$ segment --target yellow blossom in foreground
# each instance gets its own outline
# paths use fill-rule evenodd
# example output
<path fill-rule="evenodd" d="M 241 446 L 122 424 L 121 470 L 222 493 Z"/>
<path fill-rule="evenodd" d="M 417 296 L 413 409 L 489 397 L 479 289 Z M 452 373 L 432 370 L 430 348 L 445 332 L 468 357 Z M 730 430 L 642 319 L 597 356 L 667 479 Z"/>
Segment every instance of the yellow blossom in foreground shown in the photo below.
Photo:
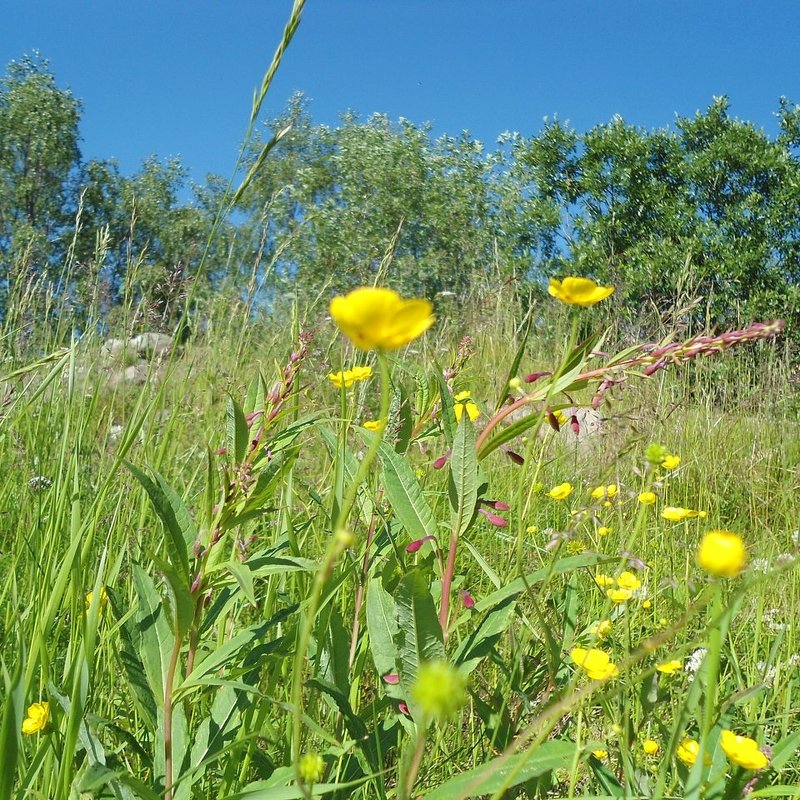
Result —
<path fill-rule="evenodd" d="M 574 540 L 567 543 L 567 552 L 571 554 L 578 554 L 584 552 L 586 548 L 585 544 L 579 540 Z"/>
<path fill-rule="evenodd" d="M 590 628 L 590 633 L 601 639 L 604 639 L 611 635 L 613 627 L 612 623 L 609 619 L 605 619 Z"/>
<path fill-rule="evenodd" d="M 618 485 L 614 484 L 609 484 L 606 488 L 607 497 L 611 498 L 615 497 L 618 493 Z"/>
<path fill-rule="evenodd" d="M 642 603 L 642 607 L 645 609 L 650 609 L 652 606 L 652 602 L 648 599 L 649 600 L 644 600 Z"/>
<path fill-rule="evenodd" d="M 657 501 L 657 497 L 655 493 L 651 491 L 646 491 L 639 494 L 637 499 L 639 503 L 646 505 L 652 505 Z"/>
<path fill-rule="evenodd" d="M 573 648 L 570 652 L 571 659 L 585 671 L 589 678 L 593 680 L 606 680 L 615 677 L 619 674 L 619 669 L 611 660 L 609 654 L 602 650 L 593 648 L 589 649 L 579 648 Z"/>
<path fill-rule="evenodd" d="M 605 760 L 608 756 L 608 751 L 604 749 L 599 749 L 594 751 L 593 749 L 592 754 L 595 758 L 599 760 Z"/>
<path fill-rule="evenodd" d="M 656 670 L 661 673 L 668 675 L 673 675 L 682 670 L 683 664 L 680 660 L 671 660 L 656 665 Z"/>
<path fill-rule="evenodd" d="M 632 592 L 638 590 L 642 585 L 641 580 L 633 573 L 629 571 L 625 571 L 620 574 L 616 580 L 617 584 L 620 588 L 628 590 Z"/>
<path fill-rule="evenodd" d="M 732 763 L 749 770 L 759 770 L 765 768 L 769 763 L 767 756 L 759 749 L 756 741 L 748 737 L 740 736 L 729 730 L 722 730 L 720 739 L 721 746 L 727 757 Z"/>
<path fill-rule="evenodd" d="M 404 299 L 396 292 L 388 288 L 363 287 L 354 290 L 345 296 L 334 297 L 330 304 L 330 314 L 341 330 L 357 348 L 364 350 L 390 351 L 400 348 L 422 335 L 435 321 L 432 304 L 424 299 Z"/>
<path fill-rule="evenodd" d="M 461 421 L 464 412 L 465 410 L 467 414 L 471 423 L 480 416 L 480 412 L 476 404 L 470 399 L 471 393 L 468 391 L 463 391 L 455 395 L 454 400 L 454 411 L 457 422 Z"/>
<path fill-rule="evenodd" d="M 700 567 L 716 577 L 734 577 L 740 573 L 746 564 L 747 556 L 745 545 L 741 537 L 734 533 L 726 530 L 712 530 L 704 536 L 697 554 L 697 562 Z"/>
<path fill-rule="evenodd" d="M 661 463 L 662 467 L 667 470 L 672 470 L 676 469 L 679 465 L 681 461 L 680 456 L 672 455 L 667 455 Z"/>
<path fill-rule="evenodd" d="M 704 518 L 707 516 L 707 512 L 703 511 L 697 511 L 680 507 L 667 506 L 661 510 L 661 515 L 665 520 L 678 522 L 697 517 Z"/>
<path fill-rule="evenodd" d="M 106 607 L 108 600 L 108 596 L 104 586 L 99 588 L 99 606 L 101 611 Z M 94 598 L 94 594 L 91 590 L 85 597 L 85 602 L 87 610 L 89 609 Z"/>
<path fill-rule="evenodd" d="M 611 532 L 611 528 L 604 526 L 602 526 L 597 529 L 597 536 L 603 537 L 608 536 Z"/>
<path fill-rule="evenodd" d="M 597 574 L 594 579 L 598 586 L 603 587 L 612 586 L 616 584 L 616 580 L 612 577 L 604 574 Z"/>
<path fill-rule="evenodd" d="M 448 662 L 443 660 L 435 660 L 420 665 L 415 683 L 412 688 L 412 694 L 426 718 L 441 720 L 453 715 L 467 702 L 466 680 L 462 674 Z"/>
<path fill-rule="evenodd" d="M 383 421 L 379 420 L 368 420 L 363 423 L 363 427 L 371 431 L 377 431 L 383 429 L 384 425 Z"/>
<path fill-rule="evenodd" d="M 606 493 L 606 487 L 602 485 L 592 490 L 591 493 L 592 498 L 597 500 L 605 498 Z"/>
<path fill-rule="evenodd" d="M 336 388 L 349 388 L 354 382 L 352 371 L 347 370 L 345 371 L 341 371 L 334 373 L 329 373 L 327 377 Z"/>
<path fill-rule="evenodd" d="M 298 773 L 303 783 L 311 785 L 318 783 L 323 778 L 324 772 L 324 762 L 322 756 L 317 753 L 307 753 L 301 756 L 298 766 Z"/>
<path fill-rule="evenodd" d="M 539 527 L 535 525 L 528 525 L 526 529 L 526 533 L 530 534 L 534 534 L 538 532 L 539 531 Z"/>
<path fill-rule="evenodd" d="M 632 590 L 621 588 L 611 588 L 606 590 L 606 595 L 616 604 L 622 604 L 630 600 L 633 595 Z"/>
<path fill-rule="evenodd" d="M 650 739 L 645 739 L 642 745 L 644 752 L 648 755 L 652 756 L 657 754 L 660 748 L 659 743 L 654 740 Z"/>
<path fill-rule="evenodd" d="M 685 738 L 678 747 L 676 753 L 678 759 L 688 766 L 693 766 L 695 763 L 699 754 L 700 748 L 699 742 L 690 738 Z M 704 764 L 710 764 L 711 760 L 706 752 L 704 759 Z"/>
<path fill-rule="evenodd" d="M 49 720 L 50 711 L 48 701 L 34 703 L 29 706 L 26 719 L 22 722 L 22 734 L 31 735 L 43 730 L 46 727 Z"/>
<path fill-rule="evenodd" d="M 556 500 L 563 500 L 569 497 L 573 490 L 573 486 L 569 482 L 565 482 L 550 489 L 548 496 Z"/>
<path fill-rule="evenodd" d="M 605 287 L 598 285 L 593 279 L 582 277 L 566 277 L 561 281 L 553 278 L 549 279 L 548 293 L 566 304 L 588 307 L 609 297 L 614 291 L 614 287 Z"/>

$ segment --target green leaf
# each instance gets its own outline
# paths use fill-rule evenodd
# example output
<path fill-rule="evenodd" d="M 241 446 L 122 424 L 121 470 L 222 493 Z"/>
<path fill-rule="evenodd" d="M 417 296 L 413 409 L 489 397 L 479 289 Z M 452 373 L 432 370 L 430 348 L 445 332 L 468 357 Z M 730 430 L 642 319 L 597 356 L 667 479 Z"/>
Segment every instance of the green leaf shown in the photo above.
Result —
<path fill-rule="evenodd" d="M 441 408 L 439 416 L 448 445 L 452 445 L 454 440 L 457 427 L 457 422 L 455 416 L 453 399 L 441 370 L 438 366 L 435 372 L 435 378 L 438 385 L 441 402 Z"/>
<path fill-rule="evenodd" d="M 387 498 L 396 516 L 412 539 L 419 539 L 428 536 L 437 536 L 438 531 L 433 513 L 428 503 L 408 461 L 396 453 L 392 447 L 382 442 L 378 448 L 382 467 L 382 475 L 381 479 L 385 489 Z"/>
<path fill-rule="evenodd" d="M 490 794 L 506 787 L 511 788 L 571 762 L 575 752 L 576 744 L 566 741 L 555 740 L 542 743 L 531 753 L 521 753 L 502 760 L 493 759 L 477 767 L 455 776 L 425 795 L 425 800 L 456 800 Z M 511 773 L 515 773 L 513 778 L 508 780 Z"/>
<path fill-rule="evenodd" d="M 398 632 L 396 617 L 396 610 L 394 598 L 383 587 L 379 578 L 371 577 L 367 586 L 366 597 L 366 610 L 367 628 L 370 644 L 370 649 L 377 673 L 381 677 L 395 671 L 397 659 L 394 641 Z"/>
<path fill-rule="evenodd" d="M 250 436 L 250 432 L 243 411 L 231 394 L 229 395 L 226 412 L 227 442 L 227 454 L 231 465 L 237 465 L 242 463 L 247 453 Z"/>
<path fill-rule="evenodd" d="M 412 688 L 416 682 L 420 665 L 425 662 L 444 658 L 444 651 L 442 631 L 426 578 L 420 569 L 414 569 L 403 577 L 399 583 L 395 594 L 397 621 L 397 632 L 395 638 L 398 657 L 398 670 L 407 703 L 414 719 L 419 720 L 423 717 L 417 708 L 412 695 Z"/>
<path fill-rule="evenodd" d="M 775 770 L 780 770 L 795 754 L 800 746 L 800 729 L 778 741 L 772 748 L 771 767 Z"/>
<path fill-rule="evenodd" d="M 174 643 L 174 636 L 170 628 L 162 601 L 150 576 L 138 565 L 133 566 L 133 583 L 139 601 L 136 615 L 139 650 L 139 656 L 154 698 L 159 708 L 163 707 L 165 692 L 165 679 Z"/>
<path fill-rule="evenodd" d="M 169 610 L 168 619 L 173 632 L 178 639 L 182 640 L 191 627 L 195 611 L 195 601 L 187 584 L 171 565 L 154 555 L 153 560 L 158 569 L 162 572 L 165 580 L 163 585 Z"/>
<path fill-rule="evenodd" d="M 17 767 L 19 740 L 24 711 L 24 688 L 22 682 L 22 663 L 24 651 L 21 641 L 17 638 L 17 658 L 12 675 L 8 673 L 5 663 L 3 661 L 3 673 L 5 688 L 2 719 L 0 723 L 0 756 L 3 768 L 0 772 L 0 800 L 8 800 L 12 797 Z"/>
<path fill-rule="evenodd" d="M 493 607 L 483 618 L 473 632 L 462 641 L 453 660 L 463 674 L 469 674 L 496 645 L 514 617 L 515 598 L 508 598 L 501 603 Z"/>
<path fill-rule="evenodd" d="M 453 513 L 452 520 L 452 533 L 458 537 L 468 530 L 476 513 L 478 497 L 478 471 L 474 429 L 466 414 L 464 414 L 455 434 L 449 468 L 448 492 Z"/>
<path fill-rule="evenodd" d="M 238 561 L 232 560 L 225 565 L 226 569 L 229 571 L 236 581 L 242 593 L 253 608 L 257 608 L 252 570 L 249 566 Z"/>
<path fill-rule="evenodd" d="M 516 377 L 527 343 L 533 324 L 533 306 L 531 306 L 523 323 L 524 330 L 514 358 L 502 387 L 495 406 L 494 413 L 497 413 L 503 405 L 508 394 L 509 384 L 512 378 Z"/>
<path fill-rule="evenodd" d="M 157 471 L 153 470 L 154 481 L 149 476 L 130 462 L 124 461 L 126 466 L 146 490 L 157 513 L 164 525 L 167 535 L 165 539 L 170 562 L 188 584 L 190 580 L 188 552 L 197 539 L 197 530 L 191 517 L 182 500 Z"/>

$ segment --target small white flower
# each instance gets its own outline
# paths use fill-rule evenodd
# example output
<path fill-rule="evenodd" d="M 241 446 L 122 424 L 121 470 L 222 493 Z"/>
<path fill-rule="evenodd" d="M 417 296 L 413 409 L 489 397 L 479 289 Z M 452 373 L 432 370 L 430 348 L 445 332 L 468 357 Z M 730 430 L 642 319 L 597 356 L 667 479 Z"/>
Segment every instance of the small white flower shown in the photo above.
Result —
<path fill-rule="evenodd" d="M 775 666 L 768 666 L 765 661 L 759 661 L 756 665 L 758 672 L 762 674 L 763 682 L 769 686 L 772 686 L 777 673 L 777 670 Z"/>
<path fill-rule="evenodd" d="M 779 554 L 776 558 L 776 566 L 779 567 L 787 566 L 795 562 L 796 558 L 794 554 L 787 552 Z"/>
<path fill-rule="evenodd" d="M 765 574 L 769 572 L 770 568 L 770 564 L 768 559 L 762 558 L 756 558 L 751 561 L 750 567 L 753 572 L 759 572 Z"/>
<path fill-rule="evenodd" d="M 684 668 L 688 672 L 693 674 L 697 672 L 700 668 L 707 653 L 707 648 L 698 648 L 688 658 Z"/>
<path fill-rule="evenodd" d="M 28 483 L 29 487 L 34 491 L 39 491 L 48 488 L 52 485 L 52 480 L 44 476 L 39 475 L 31 478 Z"/>
<path fill-rule="evenodd" d="M 800 654 L 795 653 L 790 656 L 788 660 L 788 664 L 790 668 L 795 668 L 800 667 Z"/>

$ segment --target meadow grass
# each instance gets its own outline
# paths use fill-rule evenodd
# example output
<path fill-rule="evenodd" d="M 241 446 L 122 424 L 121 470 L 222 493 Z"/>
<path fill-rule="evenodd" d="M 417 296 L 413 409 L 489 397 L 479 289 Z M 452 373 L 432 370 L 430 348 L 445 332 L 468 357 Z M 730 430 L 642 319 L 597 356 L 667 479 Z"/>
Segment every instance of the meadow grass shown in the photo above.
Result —
<path fill-rule="evenodd" d="M 248 308 L 208 307 L 204 329 L 172 360 L 161 384 L 110 387 L 96 336 L 65 343 L 63 325 L 18 346 L 20 329 L 6 328 L 0 485 L 2 590 L 3 734 L 2 797 L 389 797 L 432 796 L 737 797 L 754 778 L 755 796 L 799 796 L 797 591 L 797 427 L 790 367 L 778 344 L 763 343 L 629 380 L 605 399 L 603 435 L 583 446 L 543 423 L 509 443 L 524 465 L 497 448 L 469 476 L 467 451 L 504 396 L 527 310 L 507 296 L 494 312 L 450 317 L 387 361 L 392 377 L 388 441 L 355 494 L 348 539 L 336 539 L 349 485 L 374 435 L 359 426 L 379 417 L 379 368 L 374 356 L 353 351 L 318 307 L 294 310 L 284 325 L 251 319 Z M 570 330 L 570 314 L 552 302 L 527 340 L 515 375 L 558 368 Z M 702 533 L 715 527 L 739 532 L 748 546 L 749 568 L 732 580 L 710 580 L 694 561 Z M 418 685 L 421 667 L 436 657 L 455 665 L 469 692 L 445 718 L 434 721 Z M 718 741 L 727 728 L 771 747 L 769 768 L 749 771 L 726 758 Z M 576 646 L 606 650 L 621 672 L 610 681 L 590 682 L 570 654 Z M 594 579 L 597 573 L 618 576 L 627 569 L 643 584 L 629 601 L 616 606 Z M 463 512 L 445 630 L 440 627 L 444 562 L 459 506 Z M 469 390 L 482 415 L 445 431 L 454 393 Z M 372 365 L 375 376 L 338 391 L 326 376 L 357 363 Z M 645 449 L 656 441 L 682 460 L 673 471 L 646 462 Z M 686 737 L 699 741 L 711 763 L 686 764 L 674 755 Z M 36 702 L 50 704 L 44 728 L 23 736 L 22 725 Z M 246 467 L 252 431 L 278 406 L 255 451 L 269 454 Z M 671 523 L 659 515 L 667 505 L 702 510 L 707 516 Z M 594 386 L 549 399 L 553 405 L 590 402 Z M 432 704 L 459 699 L 459 687 L 438 681 Z M 564 501 L 549 497 L 550 488 L 567 481 L 574 489 Z M 476 499 L 501 502 L 486 514 L 473 514 Z M 592 488 L 617 484 L 613 497 L 592 498 Z M 406 546 L 431 530 L 436 538 L 407 553 Z M 672 676 L 653 669 L 670 659 L 680 662 Z M 612 622 L 608 637 L 591 632 L 604 619 Z M 654 506 L 637 502 L 643 490 L 657 494 Z M 658 744 L 657 754 L 644 753 L 645 739 Z M 433 462 L 454 451 L 441 470 Z"/>

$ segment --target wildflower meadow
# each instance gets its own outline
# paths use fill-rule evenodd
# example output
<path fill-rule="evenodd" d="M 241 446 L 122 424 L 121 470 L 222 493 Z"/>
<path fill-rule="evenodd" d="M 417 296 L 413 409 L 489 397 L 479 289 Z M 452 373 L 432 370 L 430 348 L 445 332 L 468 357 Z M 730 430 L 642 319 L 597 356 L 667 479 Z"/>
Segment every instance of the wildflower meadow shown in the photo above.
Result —
<path fill-rule="evenodd" d="M 76 327 L 65 284 L 14 282 L 0 332 L 0 593 L 0 799 L 283 800 L 314 797 L 395 800 L 481 798 L 800 798 L 800 561 L 796 356 L 783 318 L 737 318 L 707 325 L 693 300 L 646 328 L 623 322 L 614 305 L 624 288 L 586 268 L 559 272 L 529 293 L 495 273 L 458 297 L 409 292 L 393 277 L 398 235 L 387 236 L 370 280 L 294 297 L 279 311 L 258 310 L 250 292 L 203 296 L 197 280 L 173 298 L 178 324 L 168 335 L 117 339 L 99 324 Z M 304 7 L 297 1 L 274 59 L 254 100 L 248 137 Z M 217 199 L 219 224 L 260 174 L 255 165 Z M 124 285 L 118 336 L 135 334 L 141 296 Z M 257 164 L 267 163 L 288 132 L 279 132 L 262 146 Z M 101 318 L 101 293 L 90 294 L 91 319 Z M 67 252 L 63 268 L 69 275 L 78 262 Z"/>

